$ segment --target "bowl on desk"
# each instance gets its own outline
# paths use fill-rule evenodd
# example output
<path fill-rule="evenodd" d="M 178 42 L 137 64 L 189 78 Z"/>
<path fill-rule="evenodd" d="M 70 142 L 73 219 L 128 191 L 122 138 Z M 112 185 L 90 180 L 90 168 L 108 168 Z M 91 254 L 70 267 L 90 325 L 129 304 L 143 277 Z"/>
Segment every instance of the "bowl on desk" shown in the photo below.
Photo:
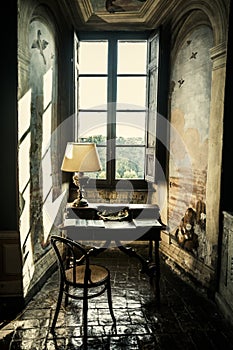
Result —
<path fill-rule="evenodd" d="M 127 207 L 121 208 L 121 209 L 114 207 L 99 207 L 98 210 L 97 214 L 99 218 L 105 221 L 120 221 L 129 220 L 130 216 L 129 208 Z"/>

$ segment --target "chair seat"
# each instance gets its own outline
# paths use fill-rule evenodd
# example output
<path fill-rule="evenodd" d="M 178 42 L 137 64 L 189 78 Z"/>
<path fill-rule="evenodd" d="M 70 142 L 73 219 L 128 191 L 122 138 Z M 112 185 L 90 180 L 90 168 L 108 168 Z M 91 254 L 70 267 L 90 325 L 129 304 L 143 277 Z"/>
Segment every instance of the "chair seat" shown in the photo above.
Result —
<path fill-rule="evenodd" d="M 88 281 L 88 284 L 97 284 L 97 285 L 105 282 L 109 275 L 109 274 L 108 270 L 104 267 L 99 265 L 93 265 L 93 264 L 89 266 L 91 272 L 90 277 L 90 281 Z M 76 284 L 80 284 L 80 285 L 84 284 L 85 265 L 79 265 L 81 266 L 76 266 Z M 73 278 L 73 268 L 69 268 L 71 269 L 66 270 L 66 277 L 68 281 L 69 282 L 73 284 L 74 283 Z"/>

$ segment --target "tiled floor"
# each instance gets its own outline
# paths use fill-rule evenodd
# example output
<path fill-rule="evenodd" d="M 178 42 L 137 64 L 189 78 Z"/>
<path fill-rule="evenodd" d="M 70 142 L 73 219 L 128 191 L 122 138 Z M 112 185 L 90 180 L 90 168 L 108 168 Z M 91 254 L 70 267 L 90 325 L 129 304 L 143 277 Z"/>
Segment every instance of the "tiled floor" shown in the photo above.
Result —
<path fill-rule="evenodd" d="M 213 301 L 206 298 L 181 278 L 161 259 L 161 304 L 159 309 L 155 304 L 153 291 L 148 284 L 148 277 L 140 273 L 140 263 L 134 258 L 129 258 L 117 249 L 103 253 L 97 260 L 111 270 L 112 282 L 113 304 L 115 316 L 117 320 L 116 329 L 112 328 L 112 322 L 108 310 L 106 295 L 102 295 L 98 300 L 94 299 L 89 304 L 89 337 L 88 341 L 90 350 L 118 350 L 122 349 L 131 350 L 151 350 L 158 349 L 163 350 L 216 349 L 226 350 L 233 349 L 233 329 L 222 317 Z M 32 350 L 68 350 L 81 349 L 82 340 L 81 335 L 81 310 L 79 302 L 71 302 L 67 309 L 62 308 L 58 319 L 55 339 L 49 331 L 52 317 L 56 304 L 58 275 L 56 271 L 40 291 L 17 318 L 0 329 L 0 350 L 13 350 L 17 349 Z"/>

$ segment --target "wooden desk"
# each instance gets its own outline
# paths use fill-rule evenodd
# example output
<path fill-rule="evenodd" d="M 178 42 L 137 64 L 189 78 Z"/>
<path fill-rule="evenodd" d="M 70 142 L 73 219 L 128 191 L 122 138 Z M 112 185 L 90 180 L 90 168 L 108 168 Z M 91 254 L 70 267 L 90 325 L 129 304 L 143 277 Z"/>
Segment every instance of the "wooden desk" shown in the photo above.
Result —
<path fill-rule="evenodd" d="M 92 203 L 87 207 L 81 207 L 75 208 L 68 204 L 66 208 L 66 213 L 64 222 L 60 229 L 65 230 L 68 237 L 78 241 L 95 241 L 102 242 L 101 247 L 92 247 L 92 254 L 96 256 L 110 246 L 111 242 L 115 242 L 115 246 L 119 248 L 124 253 L 131 257 L 137 258 L 140 262 L 142 267 L 140 272 L 147 274 L 150 282 L 154 289 L 157 301 L 160 302 L 160 290 L 159 286 L 160 274 L 159 249 L 160 236 L 161 230 L 167 228 L 160 221 L 159 209 L 157 205 L 125 204 L 109 205 L 98 203 Z M 123 208 L 127 208 L 129 215 L 125 221 L 105 221 L 99 220 L 98 214 L 100 210 L 107 210 L 115 212 Z M 135 241 L 148 241 L 148 259 L 137 253 L 137 251 L 130 246 L 126 246 L 121 242 L 132 242 Z"/>

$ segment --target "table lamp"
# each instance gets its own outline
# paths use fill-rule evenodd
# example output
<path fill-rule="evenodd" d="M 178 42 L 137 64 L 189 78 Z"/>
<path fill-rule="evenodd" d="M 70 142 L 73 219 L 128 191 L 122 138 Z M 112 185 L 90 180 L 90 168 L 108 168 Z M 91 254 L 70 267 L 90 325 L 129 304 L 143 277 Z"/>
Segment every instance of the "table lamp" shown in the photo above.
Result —
<path fill-rule="evenodd" d="M 88 206 L 88 203 L 83 194 L 83 189 L 80 183 L 82 178 L 83 178 L 84 172 L 96 172 L 101 170 L 101 166 L 99 156 L 97 152 L 96 143 L 82 143 L 68 142 L 66 148 L 64 157 L 61 168 L 62 171 L 70 172 L 74 172 L 73 178 L 73 182 L 77 187 L 77 198 L 73 201 L 72 206 L 78 207 L 83 206 Z"/>

